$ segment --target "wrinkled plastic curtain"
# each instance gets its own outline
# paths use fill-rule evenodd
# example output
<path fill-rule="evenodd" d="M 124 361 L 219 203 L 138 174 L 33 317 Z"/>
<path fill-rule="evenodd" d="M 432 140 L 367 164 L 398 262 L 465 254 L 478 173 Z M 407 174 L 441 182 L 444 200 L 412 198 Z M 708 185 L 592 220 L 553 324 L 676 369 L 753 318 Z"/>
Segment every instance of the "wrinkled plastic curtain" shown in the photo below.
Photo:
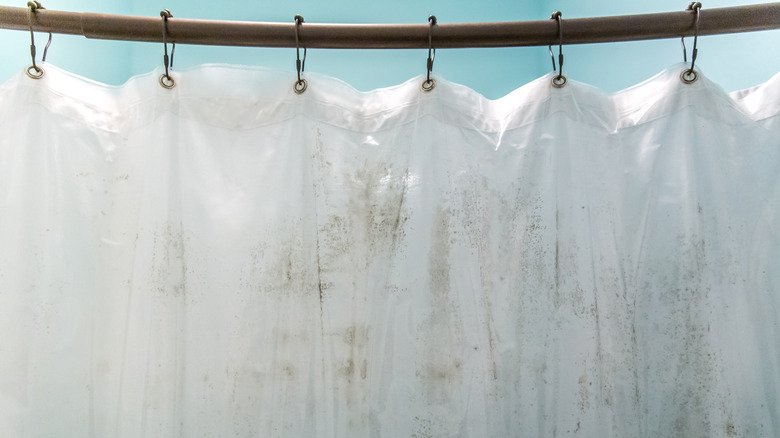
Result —
<path fill-rule="evenodd" d="M 293 94 L 294 75 L 260 69 L 208 65 L 175 74 L 175 89 L 160 88 L 156 73 L 135 78 L 122 87 L 106 87 L 47 66 L 43 80 L 15 77 L 0 87 L 0 437 L 549 437 L 777 437 L 780 428 L 780 75 L 756 88 L 728 95 L 704 76 L 689 86 L 679 80 L 682 64 L 619 94 L 608 94 L 574 81 L 557 90 L 545 76 L 494 102 L 440 77 L 433 92 L 422 92 L 420 77 L 397 87 L 361 93 L 334 79 L 310 74 L 305 94 Z"/>

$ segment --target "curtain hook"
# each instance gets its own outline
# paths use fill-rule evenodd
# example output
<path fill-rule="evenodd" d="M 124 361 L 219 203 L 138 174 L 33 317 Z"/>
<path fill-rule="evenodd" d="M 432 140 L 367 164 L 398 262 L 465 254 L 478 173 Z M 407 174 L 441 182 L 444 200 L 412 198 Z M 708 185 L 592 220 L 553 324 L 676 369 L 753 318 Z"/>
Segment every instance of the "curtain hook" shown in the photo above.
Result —
<path fill-rule="evenodd" d="M 296 60 L 297 80 L 294 84 L 293 90 L 296 94 L 300 94 L 306 91 L 307 87 L 307 81 L 301 78 L 301 74 L 305 69 L 305 63 L 307 51 L 306 46 L 303 47 L 304 51 L 303 61 L 300 58 L 300 44 L 299 29 L 305 19 L 299 14 L 294 16 L 295 22 L 295 30 L 296 52 Z"/>
<path fill-rule="evenodd" d="M 553 87 L 558 88 L 564 87 L 567 83 L 567 78 L 562 73 L 564 61 L 564 57 L 562 53 L 562 44 L 563 40 L 562 25 L 562 12 L 557 11 L 551 14 L 551 19 L 557 20 L 558 30 L 558 41 L 559 45 L 558 66 L 559 68 L 557 69 L 558 75 L 552 78 L 551 82 Z M 552 49 L 552 43 L 547 46 L 551 57 L 554 73 L 556 70 L 555 58 Z"/>
<path fill-rule="evenodd" d="M 40 9 L 46 9 L 37 1 L 28 1 L 27 5 L 28 7 L 28 25 L 31 36 L 31 43 L 30 48 L 32 61 L 32 65 L 26 69 L 26 73 L 30 78 L 39 79 L 44 76 L 44 70 L 36 64 L 35 58 L 36 56 L 36 49 L 34 41 L 34 34 L 32 24 L 34 12 Z M 47 52 L 52 40 L 52 33 L 49 31 L 49 37 L 43 53 L 42 62 L 46 61 Z M 30 72 L 34 70 L 34 73 Z"/>
<path fill-rule="evenodd" d="M 684 70 L 681 74 L 681 79 L 684 83 L 689 84 L 693 83 L 698 79 L 698 75 L 694 70 L 694 66 L 698 52 L 697 47 L 698 29 L 700 14 L 700 10 L 703 5 L 699 2 L 691 2 L 686 10 L 694 12 L 694 42 L 691 59 L 691 65 L 689 69 Z M 683 36 L 681 39 L 684 53 L 684 62 L 687 62 L 687 55 Z"/>
<path fill-rule="evenodd" d="M 430 15 L 428 19 L 429 23 L 428 30 L 428 34 L 429 48 L 427 62 L 427 70 L 426 79 L 422 85 L 422 89 L 427 92 L 428 92 L 434 89 L 436 84 L 434 79 L 430 77 L 432 71 L 435 55 L 436 50 L 432 43 L 432 30 L 433 26 L 437 24 L 437 19 L 434 15 Z"/>
<path fill-rule="evenodd" d="M 172 43 L 172 48 L 170 58 L 169 57 L 167 49 L 167 22 L 168 18 L 173 18 L 172 14 L 167 8 L 159 12 L 162 19 L 162 40 L 164 47 L 164 57 L 163 59 L 166 72 L 159 77 L 159 82 L 161 86 L 167 89 L 172 89 L 175 85 L 175 81 L 169 74 L 169 66 L 173 68 L 173 57 L 175 50 L 175 42 Z"/>

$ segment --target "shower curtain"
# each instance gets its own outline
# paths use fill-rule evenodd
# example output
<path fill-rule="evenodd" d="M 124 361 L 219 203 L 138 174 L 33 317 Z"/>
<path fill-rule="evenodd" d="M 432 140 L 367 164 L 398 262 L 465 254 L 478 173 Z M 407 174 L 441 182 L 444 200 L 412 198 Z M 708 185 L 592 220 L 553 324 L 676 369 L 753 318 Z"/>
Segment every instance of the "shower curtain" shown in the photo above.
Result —
<path fill-rule="evenodd" d="M 158 85 L 160 70 L 111 88 L 45 65 L 45 77 L 34 81 L 21 73 L 0 87 L 0 436 L 7 437 L 737 437 L 780 436 L 780 75 L 753 89 L 727 94 L 702 74 L 693 85 L 680 82 L 681 64 L 614 95 L 574 81 L 555 89 L 546 75 L 495 101 L 439 77 L 434 91 L 421 91 L 422 76 L 392 88 L 360 92 L 335 79 L 307 73 L 308 90 L 299 96 L 293 92 L 294 74 L 259 68 L 209 65 L 173 73 L 177 85 L 168 91 Z"/>

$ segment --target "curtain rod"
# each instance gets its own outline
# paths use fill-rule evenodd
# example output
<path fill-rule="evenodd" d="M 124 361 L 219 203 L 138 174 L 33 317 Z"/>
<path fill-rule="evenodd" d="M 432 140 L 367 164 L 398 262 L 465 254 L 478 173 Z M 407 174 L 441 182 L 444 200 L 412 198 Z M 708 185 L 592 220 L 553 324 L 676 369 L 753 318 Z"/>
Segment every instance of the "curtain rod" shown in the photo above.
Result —
<path fill-rule="evenodd" d="M 694 35 L 694 12 L 684 10 L 675 12 L 588 18 L 563 19 L 563 45 L 671 38 Z M 420 24 L 328 24 L 304 22 L 300 27 L 299 34 L 302 44 L 308 48 L 354 49 L 401 49 L 428 48 L 429 25 L 425 21 Z M 167 25 L 168 41 L 180 44 L 269 47 L 296 47 L 294 19 L 287 23 L 255 22 L 170 18 Z M 558 42 L 558 27 L 555 20 L 480 23 L 437 23 L 432 30 L 433 46 L 437 48 L 465 48 L 531 46 L 541 46 Z M 121 40 L 145 42 L 162 42 L 161 18 L 73 12 L 39 9 L 33 13 L 32 27 L 35 31 L 79 35 L 92 39 Z M 780 2 L 744 6 L 707 9 L 701 9 L 697 35 L 710 35 L 780 29 Z M 0 28 L 29 31 L 28 8 L 0 6 Z"/>

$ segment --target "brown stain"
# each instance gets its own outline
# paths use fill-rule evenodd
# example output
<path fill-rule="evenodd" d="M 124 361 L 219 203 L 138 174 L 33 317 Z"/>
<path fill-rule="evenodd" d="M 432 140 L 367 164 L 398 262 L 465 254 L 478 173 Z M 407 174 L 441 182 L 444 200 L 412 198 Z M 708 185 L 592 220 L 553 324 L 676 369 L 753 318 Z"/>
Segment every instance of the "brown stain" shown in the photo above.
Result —
<path fill-rule="evenodd" d="M 185 242 L 189 238 L 185 238 L 180 220 L 176 225 L 166 222 L 164 232 L 154 232 L 153 237 L 153 246 L 152 261 L 154 280 L 158 292 L 172 296 L 181 297 L 186 294 L 187 268 L 187 263 Z"/>
<path fill-rule="evenodd" d="M 289 378 L 294 378 L 296 374 L 296 370 L 294 366 L 290 363 L 286 363 L 282 368 L 282 370 L 285 376 Z"/>
<path fill-rule="evenodd" d="M 350 357 L 340 366 L 339 371 L 340 374 L 350 380 L 355 373 L 355 367 L 353 359 Z"/>
<path fill-rule="evenodd" d="M 337 390 L 341 397 L 341 401 L 350 409 L 347 416 L 355 422 L 356 427 L 367 427 L 367 418 L 360 413 L 360 409 L 355 410 L 350 406 L 364 406 L 367 400 L 366 387 L 364 381 L 368 374 L 367 348 L 369 341 L 369 326 L 361 324 L 356 324 L 348 327 L 339 334 L 342 346 L 334 345 L 334 350 L 337 351 L 335 360 L 339 360 Z"/>
<path fill-rule="evenodd" d="M 590 396 L 589 387 L 593 384 L 587 381 L 587 375 L 581 375 L 578 380 L 579 392 L 579 398 L 578 403 L 580 411 L 583 412 L 590 407 Z"/>
<path fill-rule="evenodd" d="M 320 313 L 322 317 L 323 308 L 325 299 L 324 290 L 326 289 L 323 284 L 321 280 L 321 270 L 318 266 L 318 278 L 320 278 L 320 281 L 318 281 L 318 291 L 319 295 Z"/>
<path fill-rule="evenodd" d="M 489 323 L 487 327 L 488 332 L 489 352 L 488 352 L 490 363 L 490 376 L 494 381 L 498 380 L 498 375 L 497 364 L 495 358 L 495 354 L 496 348 L 495 341 L 491 324 Z"/>
<path fill-rule="evenodd" d="M 369 330 L 367 326 L 361 325 L 349 326 L 342 334 L 342 342 L 349 346 L 349 356 L 346 361 L 346 365 L 342 367 L 342 375 L 351 379 L 358 370 L 355 364 L 356 361 L 360 361 L 360 357 L 365 356 L 367 347 L 369 340 Z M 364 357 L 361 362 L 359 371 L 361 378 L 365 379 L 367 375 L 367 361 Z"/>
<path fill-rule="evenodd" d="M 737 436 L 737 433 L 735 425 L 729 420 L 726 425 L 725 429 L 726 433 L 726 435 L 730 437 L 734 437 Z"/>
<path fill-rule="evenodd" d="M 368 342 L 369 336 L 369 328 L 364 325 L 355 325 L 347 328 L 342 335 L 343 342 L 354 348 L 361 348 L 365 347 Z"/>
<path fill-rule="evenodd" d="M 455 383 L 460 380 L 462 363 L 460 360 L 445 359 L 430 363 L 426 367 L 424 376 L 427 381 L 432 382 Z"/>

